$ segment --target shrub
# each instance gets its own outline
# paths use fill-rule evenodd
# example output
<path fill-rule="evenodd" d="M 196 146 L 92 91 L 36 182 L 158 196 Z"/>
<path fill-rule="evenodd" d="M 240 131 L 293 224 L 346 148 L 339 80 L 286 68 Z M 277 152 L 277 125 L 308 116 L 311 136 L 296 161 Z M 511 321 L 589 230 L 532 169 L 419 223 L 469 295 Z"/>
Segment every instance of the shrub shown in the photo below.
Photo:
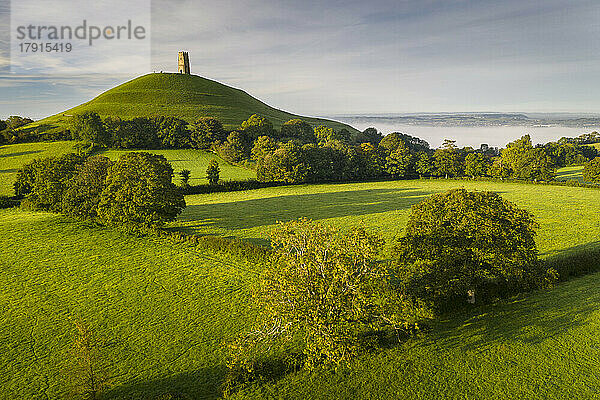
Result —
<path fill-rule="evenodd" d="M 175 218 L 185 207 L 185 201 L 182 194 L 172 182 L 173 170 L 171 166 L 163 156 L 142 152 L 126 153 L 109 168 L 106 180 L 106 186 L 102 193 L 98 207 L 98 215 L 101 221 L 106 224 L 138 224 L 144 226 L 161 226 Z"/>
<path fill-rule="evenodd" d="M 220 171 L 218 162 L 214 159 L 212 159 L 209 164 L 207 168 L 206 173 L 207 180 L 208 180 L 210 185 L 216 185 L 219 181 Z"/>
<path fill-rule="evenodd" d="M 228 161 L 236 162 L 240 162 L 249 158 L 250 154 L 250 147 L 251 143 L 247 135 L 243 132 L 237 131 L 233 131 L 227 136 L 227 140 L 218 148 L 219 154 Z"/>
<path fill-rule="evenodd" d="M 69 182 L 62 201 L 62 210 L 65 214 L 78 217 L 93 219 L 97 217 L 97 209 L 100 199 L 101 194 L 104 188 L 108 169 L 112 164 L 111 160 L 102 156 L 95 156 L 89 158 L 81 165 L 77 167 L 77 172 Z"/>
<path fill-rule="evenodd" d="M 598 157 L 584 164 L 583 179 L 590 182 L 596 182 L 600 183 L 600 157 Z"/>
<path fill-rule="evenodd" d="M 183 170 L 179 172 L 180 180 L 181 180 L 180 185 L 182 187 L 189 187 L 189 182 L 191 174 L 191 171 L 187 169 L 183 169 Z"/>
<path fill-rule="evenodd" d="M 467 293 L 486 299 L 542 286 L 553 281 L 553 275 L 545 271 L 538 259 L 534 237 L 537 224 L 531 214 L 493 192 L 469 192 L 463 189 L 455 189 L 441 194 L 437 194 L 413 206 L 406 230 L 406 236 L 400 240 L 394 251 L 395 264 L 405 292 L 426 302 L 436 309 L 441 310 L 466 304 Z"/>

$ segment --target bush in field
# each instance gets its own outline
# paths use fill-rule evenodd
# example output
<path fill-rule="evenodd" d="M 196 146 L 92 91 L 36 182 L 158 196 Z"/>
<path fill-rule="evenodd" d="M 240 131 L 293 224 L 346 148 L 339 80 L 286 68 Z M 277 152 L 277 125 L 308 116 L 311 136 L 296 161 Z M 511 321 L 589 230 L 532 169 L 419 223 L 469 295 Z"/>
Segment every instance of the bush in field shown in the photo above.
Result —
<path fill-rule="evenodd" d="M 60 157 L 53 157 L 36 160 L 22 167 L 17 175 L 17 179 L 14 185 L 16 195 L 25 197 L 21 204 L 22 208 L 37 210 L 55 211 L 60 212 L 62 209 L 62 199 L 65 192 L 68 187 L 68 183 L 75 174 L 78 166 L 84 162 L 85 158 L 81 156 L 73 154 L 68 154 Z"/>
<path fill-rule="evenodd" d="M 88 218 L 93 219 L 97 217 L 97 209 L 100 199 L 101 194 L 104 188 L 108 169 L 112 164 L 111 160 L 102 156 L 95 156 L 87 159 L 82 165 L 78 166 L 75 174 L 69 183 L 63 197 L 62 210 L 65 214 L 83 218 Z"/>
<path fill-rule="evenodd" d="M 106 146 L 110 146 L 112 142 L 112 138 L 110 132 L 107 131 L 100 116 L 94 112 L 87 112 L 75 115 L 70 119 L 69 128 L 73 138 L 79 140 Z"/>
<path fill-rule="evenodd" d="M 180 185 L 182 188 L 186 188 L 189 187 L 189 182 L 191 174 L 191 171 L 187 169 L 182 169 L 178 174 L 180 178 Z"/>
<path fill-rule="evenodd" d="M 275 253 L 273 261 L 265 266 L 259 291 L 256 296 L 260 309 L 264 311 L 261 321 L 265 324 L 254 332 L 242 337 L 231 346 L 233 357 L 229 364 L 233 381 L 236 375 L 254 372 L 264 364 L 266 351 L 283 352 L 295 351 L 303 357 L 294 359 L 310 369 L 320 365 L 345 366 L 355 357 L 376 344 L 374 333 L 381 330 L 414 328 L 421 319 L 430 317 L 427 311 L 395 290 L 386 264 L 377 260 L 384 243 L 380 236 L 367 233 L 362 227 L 352 228 L 345 234 L 334 227 L 303 219 L 280 224 L 271 234 L 271 242 Z"/>
<path fill-rule="evenodd" d="M 220 176 L 220 169 L 217 160 L 213 159 L 212 159 L 209 164 L 206 171 L 206 177 L 209 182 L 210 185 L 214 185 L 218 184 Z"/>
<path fill-rule="evenodd" d="M 185 208 L 185 201 L 182 194 L 172 182 L 173 170 L 171 166 L 163 156 L 142 152 L 124 154 L 108 170 L 106 181 L 106 186 L 102 193 L 98 207 L 98 218 L 107 225 L 138 224 L 144 226 L 160 226 L 175 219 L 178 214 Z"/>
<path fill-rule="evenodd" d="M 228 161 L 235 162 L 240 162 L 250 158 L 251 142 L 248 136 L 244 132 L 234 131 L 227 136 L 227 139 L 218 149 L 219 154 Z"/>
<path fill-rule="evenodd" d="M 444 309 L 466 303 L 467 294 L 485 298 L 526 290 L 552 282 L 554 278 L 554 271 L 544 271 L 540 263 L 534 238 L 537 224 L 531 214 L 493 192 L 469 192 L 463 189 L 455 189 L 441 194 L 437 194 L 413 206 L 406 230 L 406 236 L 399 240 L 394 252 L 396 268 L 406 293 L 426 302 L 436 309 Z"/>
<path fill-rule="evenodd" d="M 600 182 L 600 157 L 598 157 L 584 164 L 584 168 L 583 175 L 583 179 L 590 182 Z"/>
<path fill-rule="evenodd" d="M 214 144 L 218 144 L 224 142 L 227 138 L 227 133 L 220 122 L 216 119 L 207 117 L 202 117 L 190 126 L 190 146 L 197 149 L 208 149 Z"/>

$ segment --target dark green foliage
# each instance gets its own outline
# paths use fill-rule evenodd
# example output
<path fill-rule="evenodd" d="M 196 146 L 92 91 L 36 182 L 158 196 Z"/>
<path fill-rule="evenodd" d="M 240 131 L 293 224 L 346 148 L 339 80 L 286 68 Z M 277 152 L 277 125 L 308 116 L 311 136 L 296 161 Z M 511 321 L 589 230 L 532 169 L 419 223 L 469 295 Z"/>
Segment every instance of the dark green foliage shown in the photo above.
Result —
<path fill-rule="evenodd" d="M 6 128 L 14 130 L 30 123 L 34 121 L 33 120 L 29 118 L 18 116 L 11 116 L 5 121 L 4 121 Z"/>
<path fill-rule="evenodd" d="M 466 155 L 465 162 L 465 175 L 473 177 L 482 177 L 487 175 L 489 168 L 489 158 L 481 153 L 474 153 L 472 152 Z"/>
<path fill-rule="evenodd" d="M 266 136 L 275 137 L 278 135 L 274 129 L 272 124 L 268 119 L 257 114 L 252 114 L 246 121 L 242 122 L 240 129 L 249 139 L 251 141 L 255 140 L 261 136 Z"/>
<path fill-rule="evenodd" d="M 406 230 L 406 236 L 400 240 L 394 251 L 398 276 L 401 280 L 406 293 L 423 300 L 438 310 L 464 306 L 469 292 L 479 300 L 492 298 L 546 285 L 554 281 L 556 272 L 546 271 L 538 260 L 535 239 L 535 231 L 538 225 L 531 214 L 492 192 L 469 192 L 463 189 L 456 189 L 440 194 L 436 194 L 413 206 Z"/>
<path fill-rule="evenodd" d="M 83 164 L 78 166 L 75 174 L 69 183 L 62 200 L 62 210 L 65 214 L 86 219 L 95 219 L 97 216 L 97 209 L 102 191 L 105 187 L 105 182 L 108 169 L 112 164 L 111 160 L 105 157 L 99 156 L 95 156 L 87 159 Z"/>
<path fill-rule="evenodd" d="M 70 120 L 69 129 L 74 139 L 105 146 L 110 146 L 112 142 L 111 134 L 106 129 L 99 115 L 93 112 L 86 112 L 86 113 L 74 115 Z"/>
<path fill-rule="evenodd" d="M 364 130 L 364 131 L 357 135 L 356 142 L 360 144 L 361 143 L 370 143 L 375 146 L 379 144 L 384 137 L 384 135 L 375 128 L 371 127 Z"/>
<path fill-rule="evenodd" d="M 190 143 L 192 148 L 203 149 L 208 149 L 214 144 L 219 144 L 225 141 L 227 137 L 227 133 L 220 121 L 214 118 L 204 117 L 197 120 L 190 128 Z"/>
<path fill-rule="evenodd" d="M 422 152 L 418 154 L 415 164 L 415 171 L 420 177 L 427 176 L 432 176 L 435 172 L 435 167 L 433 158 L 426 152 Z"/>
<path fill-rule="evenodd" d="M 228 161 L 235 162 L 239 162 L 249 159 L 251 148 L 251 141 L 245 132 L 237 131 L 232 131 L 227 137 L 227 139 L 218 149 L 219 154 Z"/>
<path fill-rule="evenodd" d="M 159 139 L 156 126 L 151 119 L 140 117 L 130 120 L 111 119 L 106 122 L 112 131 L 114 146 L 120 148 L 153 149 L 160 148 L 161 140 Z"/>
<path fill-rule="evenodd" d="M 182 169 L 178 174 L 180 178 L 181 182 L 180 181 L 180 186 L 184 188 L 189 186 L 189 180 L 191 175 L 191 171 L 187 169 Z"/>
<path fill-rule="evenodd" d="M 246 180 L 231 180 L 225 181 L 221 180 L 218 184 L 214 185 L 207 184 L 197 185 L 189 185 L 191 186 L 181 188 L 182 193 L 186 195 L 197 194 L 202 194 L 222 192 L 241 191 L 252 190 L 270 187 L 282 186 L 287 184 L 280 182 L 262 182 L 252 179 Z"/>
<path fill-rule="evenodd" d="M 446 178 L 460 176 L 462 172 L 461 167 L 460 153 L 454 144 L 455 141 L 446 139 L 441 147 L 435 151 L 434 156 L 435 174 Z"/>
<path fill-rule="evenodd" d="M 307 166 L 303 163 L 302 150 L 298 145 L 292 142 L 288 142 L 281 145 L 278 149 L 262 158 L 258 161 L 257 168 L 257 180 L 265 182 L 272 181 L 290 183 L 296 183 L 305 181 L 307 176 Z"/>
<path fill-rule="evenodd" d="M 102 193 L 98 209 L 98 218 L 106 225 L 137 224 L 144 226 L 161 226 L 170 221 L 174 220 L 185 207 L 185 201 L 181 193 L 172 182 L 173 170 L 171 166 L 163 156 L 155 155 L 138 151 L 137 153 L 128 153 L 120 157 L 108 170 L 105 189 Z"/>
<path fill-rule="evenodd" d="M 281 130 L 280 136 L 282 140 L 287 141 L 285 140 L 297 139 L 303 143 L 309 143 L 316 142 L 316 137 L 313 129 L 311 125 L 304 121 L 300 119 L 293 119 L 288 121 L 282 125 Z"/>
<path fill-rule="evenodd" d="M 412 167 L 413 157 L 406 145 L 401 141 L 395 149 L 391 151 L 389 155 L 386 159 L 386 172 L 396 178 L 406 177 Z"/>
<path fill-rule="evenodd" d="M 594 158 L 598 155 L 597 149 L 591 146 L 560 141 L 558 142 L 551 142 L 544 145 L 543 148 L 551 159 L 552 163 L 557 167 L 562 167 L 578 165 L 582 165 L 586 162 Z"/>
<path fill-rule="evenodd" d="M 4 196 L 0 195 L 0 209 L 3 209 L 15 207 L 19 205 L 19 201 L 9 196 Z"/>
<path fill-rule="evenodd" d="M 351 139 L 351 135 L 348 130 L 344 129 L 337 131 L 332 128 L 322 125 L 320 125 L 314 129 L 315 136 L 319 143 L 324 144 L 331 141 L 339 141 L 343 143 L 348 144 Z"/>
<path fill-rule="evenodd" d="M 218 161 L 214 159 L 212 159 L 209 164 L 206 171 L 206 177 L 209 182 L 210 185 L 214 185 L 218 184 L 219 180 L 220 172 Z"/>
<path fill-rule="evenodd" d="M 514 179 L 518 179 L 534 181 L 541 180 L 547 181 L 553 179 L 556 174 L 554 166 L 551 159 L 543 148 L 533 148 L 529 134 L 521 138 L 508 144 L 506 149 L 502 150 L 502 162 L 510 171 L 510 177 Z"/>
<path fill-rule="evenodd" d="M 7 123 L 3 120 L 0 120 L 0 131 L 2 131 L 8 128 L 8 127 Z"/>
<path fill-rule="evenodd" d="M 160 148 L 182 148 L 189 147 L 190 143 L 190 134 L 187 122 L 178 118 L 161 116 L 153 119 L 152 121 L 155 127 L 157 137 L 160 142 Z"/>
<path fill-rule="evenodd" d="M 68 187 L 68 183 L 75 174 L 78 166 L 84 162 L 85 158 L 81 156 L 73 154 L 68 154 L 60 157 L 53 157 L 36 160 L 24 166 L 19 172 L 14 187 L 17 196 L 24 196 L 21 206 L 27 209 L 53 211 L 60 212 L 62 209 L 62 199 L 64 194 Z"/>
<path fill-rule="evenodd" d="M 398 132 L 394 132 L 387 135 L 380 141 L 379 145 L 384 148 L 385 148 L 390 152 L 394 150 L 402 143 L 414 154 L 422 152 L 430 153 L 430 148 L 429 144 L 425 141 L 421 139 L 405 134 Z"/>
<path fill-rule="evenodd" d="M 587 181 L 592 182 L 600 183 L 600 156 L 584 164 L 583 179 Z"/>
<path fill-rule="evenodd" d="M 259 160 L 263 159 L 274 152 L 278 147 L 277 142 L 269 136 L 260 136 L 254 143 L 251 153 L 253 160 L 258 162 Z"/>

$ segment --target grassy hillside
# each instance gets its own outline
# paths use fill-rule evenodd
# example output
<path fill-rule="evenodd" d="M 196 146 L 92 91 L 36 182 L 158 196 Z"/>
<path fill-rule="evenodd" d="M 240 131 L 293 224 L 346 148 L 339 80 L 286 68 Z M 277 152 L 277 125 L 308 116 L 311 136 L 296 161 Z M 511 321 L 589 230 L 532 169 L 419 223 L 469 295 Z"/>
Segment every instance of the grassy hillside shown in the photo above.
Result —
<path fill-rule="evenodd" d="M 598 224 L 600 190 L 583 188 L 513 183 L 500 183 L 477 181 L 414 180 L 401 181 L 343 184 L 306 185 L 269 188 L 245 192 L 220 193 L 186 196 L 187 207 L 174 225 L 190 232 L 209 234 L 232 235 L 264 242 L 270 228 L 279 220 L 285 221 L 305 216 L 343 226 L 364 222 L 368 226 L 378 230 L 391 242 L 395 236 L 404 234 L 403 230 L 410 213 L 410 206 L 432 194 L 461 186 L 470 190 L 491 190 L 499 193 L 507 199 L 532 212 L 538 219 L 540 226 L 537 243 L 544 256 L 548 256 L 569 248 L 597 241 L 600 231 Z"/>
<path fill-rule="evenodd" d="M 207 166 L 212 159 L 216 159 L 219 163 L 221 179 L 228 180 L 242 180 L 256 177 L 255 171 L 233 165 L 224 160 L 212 153 L 200 150 L 184 149 L 177 149 L 173 150 L 150 150 L 151 153 L 163 155 L 173 165 L 175 175 L 183 169 L 187 169 L 191 171 L 190 185 L 195 185 L 209 183 L 205 177 Z M 118 159 L 123 153 L 140 150 L 107 150 L 99 153 L 99 155 L 106 156 L 114 160 Z M 179 184 L 180 178 L 176 175 L 172 181 Z"/>
<path fill-rule="evenodd" d="M 211 253 L 160 239 L 128 236 L 111 229 L 92 226 L 52 214 L 0 209 L 0 285 L 4 288 L 0 297 L 0 387 L 0 399 L 27 398 L 63 399 L 69 387 L 67 380 L 69 350 L 74 332 L 73 320 L 83 318 L 109 341 L 105 350 L 113 385 L 105 399 L 155 399 L 160 393 L 183 393 L 194 399 L 216 398 L 225 373 L 225 343 L 249 325 L 255 314 L 249 292 L 261 267 L 225 254 Z M 600 384 L 600 377 L 593 372 L 600 361 L 600 273 L 564 283 L 553 289 L 439 320 L 430 335 L 359 358 L 351 372 L 299 372 L 266 384 L 253 386 L 234 395 L 238 398 L 326 399 L 330 398 L 479 399 L 593 398 Z M 456 186 L 495 190 L 536 214 L 541 222 L 539 244 L 545 256 L 572 248 L 576 250 L 598 245 L 598 190 L 580 188 L 479 182 L 407 181 L 399 182 L 283 187 L 254 191 L 187 197 L 189 206 L 181 220 L 189 229 L 203 233 L 217 233 L 262 238 L 275 219 L 285 220 L 304 215 L 345 226 L 363 219 L 371 229 L 380 229 L 388 239 L 401 232 L 411 204 L 432 193 Z"/>
<path fill-rule="evenodd" d="M 71 152 L 76 142 L 55 142 L 29 143 L 0 146 L 0 195 L 13 195 L 13 183 L 16 177 L 16 173 L 20 167 L 36 158 L 42 158 L 57 155 L 65 154 Z"/>
<path fill-rule="evenodd" d="M 139 77 L 107 91 L 88 102 L 59 114 L 42 120 L 30 126 L 42 125 L 49 129 L 57 125 L 65 124 L 69 115 L 90 111 L 95 111 L 104 117 L 108 116 L 119 117 L 126 119 L 141 116 L 173 116 L 192 122 L 201 117 L 206 116 L 217 118 L 229 129 L 235 129 L 252 114 L 259 114 L 271 120 L 276 127 L 293 118 L 301 118 L 314 125 L 326 125 L 336 129 L 344 128 L 356 131 L 344 123 L 321 119 L 302 117 L 270 107 L 245 92 L 199 76 L 171 73 L 154 73 Z"/>
<path fill-rule="evenodd" d="M 567 167 L 564 167 L 557 170 L 556 180 L 561 181 L 575 180 L 583 182 L 583 166 L 571 166 Z"/>

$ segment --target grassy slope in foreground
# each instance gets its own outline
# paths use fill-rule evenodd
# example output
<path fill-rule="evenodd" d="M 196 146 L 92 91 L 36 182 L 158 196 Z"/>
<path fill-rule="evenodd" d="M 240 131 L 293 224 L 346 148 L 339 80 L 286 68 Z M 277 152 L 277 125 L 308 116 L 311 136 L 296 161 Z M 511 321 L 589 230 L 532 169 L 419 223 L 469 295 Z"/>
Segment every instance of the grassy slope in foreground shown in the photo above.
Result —
<path fill-rule="evenodd" d="M 13 185 L 18 169 L 23 165 L 37 158 L 41 158 L 65 154 L 71 152 L 76 142 L 65 141 L 67 142 L 53 142 L 29 143 L 0 146 L 0 195 L 13 195 Z"/>
<path fill-rule="evenodd" d="M 219 163 L 220 173 L 220 178 L 224 180 L 242 180 L 257 177 L 254 170 L 239 167 L 231 164 L 212 153 L 200 150 L 186 149 L 170 149 L 168 150 L 107 150 L 99 153 L 99 154 L 115 160 L 127 152 L 138 151 L 147 151 L 154 154 L 163 155 L 172 164 L 175 174 L 186 168 L 191 171 L 190 185 L 195 185 L 208 183 L 206 176 L 206 170 L 210 161 L 215 158 Z M 180 182 L 180 178 L 176 175 L 172 181 L 177 184 Z"/>
<path fill-rule="evenodd" d="M 82 316 L 108 340 L 105 359 L 114 378 L 106 399 L 154 399 L 163 392 L 185 393 L 192 399 L 217 397 L 225 372 L 225 343 L 249 326 L 255 314 L 249 294 L 259 268 L 227 255 L 210 254 L 160 239 L 128 237 L 110 229 L 90 226 L 53 214 L 0 210 L 0 310 L 0 388 L 0 399 L 29 398 L 64 399 L 68 385 L 65 374 L 74 331 L 73 320 Z M 600 273 L 561 284 L 556 288 L 439 321 L 430 335 L 359 358 L 350 372 L 301 372 L 236 394 L 240 398 L 328 399 L 333 398 L 484 399 L 594 398 L 600 385 L 600 376 L 595 373 L 600 359 Z M 577 233 L 575 208 L 571 219 L 555 220 L 557 232 Z M 346 196 L 339 203 L 352 209 Z M 598 225 L 586 240 L 597 236 Z"/>
<path fill-rule="evenodd" d="M 159 116 L 173 116 L 192 122 L 201 117 L 213 117 L 218 119 L 229 129 L 235 129 L 252 114 L 258 114 L 268 118 L 276 127 L 293 118 L 301 118 L 314 125 L 326 125 L 338 130 L 344 128 L 354 131 L 350 126 L 336 121 L 298 116 L 269 106 L 241 90 L 199 76 L 171 73 L 153 73 L 136 78 L 107 91 L 88 102 L 56 115 L 37 122 L 35 125 L 48 125 L 48 129 L 53 125 L 66 123 L 69 115 L 91 111 L 97 112 L 104 117 L 108 116 L 124 118 Z"/>

